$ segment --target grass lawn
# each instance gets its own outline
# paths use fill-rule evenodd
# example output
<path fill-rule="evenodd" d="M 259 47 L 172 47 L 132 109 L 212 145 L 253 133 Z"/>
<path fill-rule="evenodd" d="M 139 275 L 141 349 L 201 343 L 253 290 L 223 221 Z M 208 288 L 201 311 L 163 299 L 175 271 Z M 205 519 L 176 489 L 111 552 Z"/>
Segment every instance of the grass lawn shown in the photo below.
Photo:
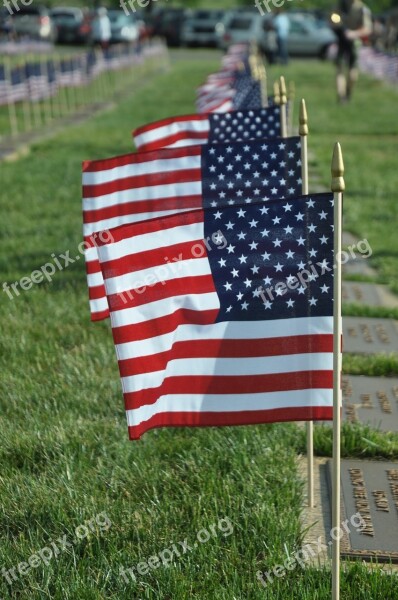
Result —
<path fill-rule="evenodd" d="M 264 589 L 256 578 L 256 570 L 270 570 L 298 550 L 302 537 L 299 520 L 302 488 L 296 469 L 296 454 L 304 448 L 303 432 L 294 424 L 278 424 L 256 427 L 151 431 L 139 443 L 128 442 L 116 359 L 108 322 L 89 323 L 85 270 L 81 260 L 66 269 L 55 274 L 51 283 L 37 285 L 12 300 L 0 293 L 0 400 L 1 404 L 0 485 L 0 563 L 8 575 L 0 577 L 0 598 L 74 600 L 121 599 L 213 600 L 325 600 L 330 598 L 331 576 L 324 570 L 296 568 Z M 200 59 L 176 64 L 168 75 L 163 75 L 111 110 L 32 148 L 30 155 L 15 163 L 1 164 L 1 194 L 0 265 L 1 281 L 14 282 L 68 250 L 73 257 L 81 240 L 81 161 L 125 153 L 131 150 L 131 129 L 150 120 L 193 111 L 194 89 L 219 62 Z M 381 281 L 397 287 L 397 276 L 396 253 L 394 183 L 398 183 L 391 152 L 398 129 L 395 119 L 396 94 L 364 81 L 353 106 L 336 109 L 332 89 L 332 69 L 327 65 L 298 63 L 289 67 L 288 75 L 295 78 L 299 94 L 307 95 L 312 127 L 311 146 L 315 151 L 326 183 L 333 141 L 341 139 L 346 154 L 348 190 L 345 207 L 348 227 L 371 242 Z M 342 600 L 392 600 L 398 597 L 398 580 L 366 569 L 358 563 L 347 568 L 342 575 Z M 398 457 L 398 439 L 359 428 L 343 434 L 343 452 L 347 455 Z M 330 432 L 320 428 L 315 440 L 320 453 L 329 453 Z M 167 564 L 147 569 L 142 563 L 159 554 Z M 370 109 L 379 98 L 379 112 L 370 118 Z M 134 567 L 135 580 L 119 570 Z M 372 193 L 377 188 L 377 210 Z"/>

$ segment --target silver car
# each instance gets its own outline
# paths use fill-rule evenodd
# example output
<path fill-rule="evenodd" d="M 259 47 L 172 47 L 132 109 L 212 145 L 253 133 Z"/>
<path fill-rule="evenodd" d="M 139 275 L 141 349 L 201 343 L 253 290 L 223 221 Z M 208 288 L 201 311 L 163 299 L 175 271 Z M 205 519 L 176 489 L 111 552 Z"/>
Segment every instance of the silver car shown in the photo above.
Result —
<path fill-rule="evenodd" d="M 211 47 L 217 45 L 217 39 L 216 28 L 226 12 L 219 10 L 199 10 L 186 13 L 186 17 L 181 32 L 181 43 L 185 46 L 194 46 Z"/>

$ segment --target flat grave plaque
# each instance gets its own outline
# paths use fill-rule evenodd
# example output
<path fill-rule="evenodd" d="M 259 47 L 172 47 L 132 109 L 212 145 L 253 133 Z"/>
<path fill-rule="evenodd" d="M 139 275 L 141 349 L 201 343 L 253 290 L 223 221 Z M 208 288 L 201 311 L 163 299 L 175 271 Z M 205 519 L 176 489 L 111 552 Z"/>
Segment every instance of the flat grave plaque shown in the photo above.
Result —
<path fill-rule="evenodd" d="M 391 431 L 398 432 L 398 378 L 367 377 L 359 376 L 343 376 L 343 419 L 353 423 L 358 422 L 383 431 Z"/>
<path fill-rule="evenodd" d="M 391 319 L 382 319 L 355 317 L 343 317 L 343 352 L 348 353 L 354 353 L 369 354 L 398 352 L 398 322 Z"/>
<path fill-rule="evenodd" d="M 387 287 L 373 284 L 353 282 L 343 281 L 342 286 L 342 298 L 344 303 L 357 304 L 372 306 L 379 306 L 394 307 L 398 306 L 398 298 L 393 295 Z"/>
<path fill-rule="evenodd" d="M 377 559 L 381 562 L 393 562 L 398 563 L 398 463 L 354 460 L 341 460 L 341 489 L 342 493 L 341 512 L 341 521 L 342 525 L 348 518 L 347 527 L 341 526 L 341 556 L 351 558 L 356 557 L 366 560 Z M 357 530 L 350 522 L 351 518 L 358 513 L 362 516 L 364 525 Z M 328 461 L 328 480 L 331 484 L 332 461 Z"/>

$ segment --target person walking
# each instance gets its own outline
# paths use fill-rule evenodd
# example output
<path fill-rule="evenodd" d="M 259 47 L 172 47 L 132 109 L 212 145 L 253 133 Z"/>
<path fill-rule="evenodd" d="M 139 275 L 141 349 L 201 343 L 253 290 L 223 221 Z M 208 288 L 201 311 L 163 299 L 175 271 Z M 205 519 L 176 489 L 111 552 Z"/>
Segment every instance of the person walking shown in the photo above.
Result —
<path fill-rule="evenodd" d="M 277 51 L 278 63 L 287 65 L 289 60 L 288 49 L 288 37 L 290 29 L 290 22 L 288 17 L 284 11 L 278 7 L 276 16 L 273 21 L 274 27 L 276 31 L 277 41 Z"/>
<path fill-rule="evenodd" d="M 338 39 L 338 48 L 336 61 L 337 69 L 336 81 L 337 97 L 339 103 L 343 103 L 349 101 L 352 96 L 353 89 L 355 84 L 358 79 L 358 49 L 360 45 L 361 39 L 370 35 L 372 31 L 372 19 L 370 9 L 360 0 L 340 0 L 338 12 L 332 15 L 332 24 Z"/>
<path fill-rule="evenodd" d="M 92 33 L 93 43 L 101 46 L 102 50 L 107 50 L 111 36 L 111 25 L 109 17 L 107 13 L 107 9 L 101 6 L 97 11 L 92 24 Z"/>

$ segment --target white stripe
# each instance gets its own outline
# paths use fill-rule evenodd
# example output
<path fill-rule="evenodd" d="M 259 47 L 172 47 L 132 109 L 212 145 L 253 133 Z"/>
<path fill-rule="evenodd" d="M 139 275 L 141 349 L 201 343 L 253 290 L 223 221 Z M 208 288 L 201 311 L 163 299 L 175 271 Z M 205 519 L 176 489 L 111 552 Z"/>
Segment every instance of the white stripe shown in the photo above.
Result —
<path fill-rule="evenodd" d="M 165 379 L 172 377 L 221 376 L 248 376 L 291 373 L 304 371 L 333 370 L 333 352 L 328 353 L 320 353 L 242 358 L 220 358 L 180 359 L 168 361 L 166 369 L 122 378 L 123 391 L 127 393 L 139 391 L 145 389 L 157 388 L 161 386 Z"/>
<path fill-rule="evenodd" d="M 174 183 L 158 185 L 151 185 L 151 181 L 149 177 L 146 186 L 119 191 L 91 198 L 87 197 L 83 198 L 83 208 L 85 211 L 90 210 L 97 210 L 114 206 L 122 205 L 133 202 L 142 201 L 147 201 L 171 198 L 175 197 L 201 195 L 202 191 L 202 185 L 201 181 L 196 181 L 179 183 L 178 180 Z"/>
<path fill-rule="evenodd" d="M 202 220 L 200 222 L 182 226 L 178 224 L 176 227 L 165 230 L 151 232 L 150 235 L 146 233 L 122 240 L 103 246 L 98 247 L 100 261 L 105 262 L 118 259 L 133 254 L 163 248 L 167 248 L 175 244 L 190 242 L 194 243 L 204 239 L 204 224 Z"/>
<path fill-rule="evenodd" d="M 191 146 L 197 145 L 204 144 L 208 143 L 208 137 L 201 139 L 190 139 L 178 140 L 178 141 L 168 145 L 164 146 L 166 148 L 175 148 Z"/>
<path fill-rule="evenodd" d="M 135 271 L 121 276 L 106 279 L 106 287 L 108 295 L 119 293 L 140 288 L 146 285 L 151 286 L 158 282 L 165 282 L 177 278 L 202 276 L 211 274 L 208 258 L 182 260 L 182 256 L 169 257 L 165 252 L 164 263 L 157 266 Z M 173 258 L 177 259 L 172 262 Z"/>
<path fill-rule="evenodd" d="M 92 300 L 90 300 L 90 309 L 92 314 L 102 312 L 108 309 L 108 304 L 107 299 L 108 298 L 104 297 L 103 298 Z"/>
<path fill-rule="evenodd" d="M 187 156 L 179 158 L 161 159 L 149 160 L 145 162 L 133 162 L 137 154 L 131 154 L 131 163 L 127 165 L 111 168 L 93 172 L 83 172 L 83 185 L 97 185 L 135 176 L 172 172 L 189 169 L 200 168 L 201 158 L 201 154 L 194 156 Z"/>
<path fill-rule="evenodd" d="M 87 275 L 88 283 L 89 288 L 96 287 L 104 284 L 103 276 L 101 271 L 98 271 L 100 272 L 89 274 Z"/>
<path fill-rule="evenodd" d="M 146 421 L 157 414 L 169 412 L 173 413 L 180 412 L 203 412 L 224 413 L 304 407 L 331 407 L 333 403 L 333 390 L 325 389 L 311 389 L 307 390 L 299 390 L 253 394 L 223 395 L 185 395 L 181 394 L 161 396 L 154 404 L 143 406 L 137 409 L 126 411 L 128 426 L 134 426 Z"/>
<path fill-rule="evenodd" d="M 216 292 L 212 292 L 200 294 L 191 294 L 187 295 L 187 290 L 181 290 L 181 295 L 176 294 L 172 297 L 163 299 L 148 303 L 135 307 L 113 312 L 112 315 L 112 327 L 118 327 L 151 321 L 158 316 L 166 316 L 173 313 L 179 309 L 186 309 L 200 312 L 210 310 L 216 310 L 220 308 L 219 300 Z M 152 347 L 152 353 L 157 352 L 157 348 Z"/>
<path fill-rule="evenodd" d="M 134 341 L 116 345 L 116 349 L 119 360 L 124 360 L 142 356 L 148 356 L 169 350 L 174 343 L 195 340 L 227 340 L 264 339 L 276 337 L 282 337 L 323 334 L 333 334 L 333 317 L 305 317 L 305 318 L 244 322 L 222 322 L 209 325 L 180 325 L 177 331 L 165 334 L 144 340 Z M 117 312 L 111 314 L 112 322 Z"/>
<path fill-rule="evenodd" d="M 136 136 L 135 141 L 137 148 L 144 145 L 154 142 L 157 142 L 172 135 L 178 134 L 182 132 L 208 132 L 210 128 L 209 120 L 199 119 L 201 120 L 183 121 L 176 121 L 163 126 L 159 126 L 154 129 L 148 130 Z"/>

